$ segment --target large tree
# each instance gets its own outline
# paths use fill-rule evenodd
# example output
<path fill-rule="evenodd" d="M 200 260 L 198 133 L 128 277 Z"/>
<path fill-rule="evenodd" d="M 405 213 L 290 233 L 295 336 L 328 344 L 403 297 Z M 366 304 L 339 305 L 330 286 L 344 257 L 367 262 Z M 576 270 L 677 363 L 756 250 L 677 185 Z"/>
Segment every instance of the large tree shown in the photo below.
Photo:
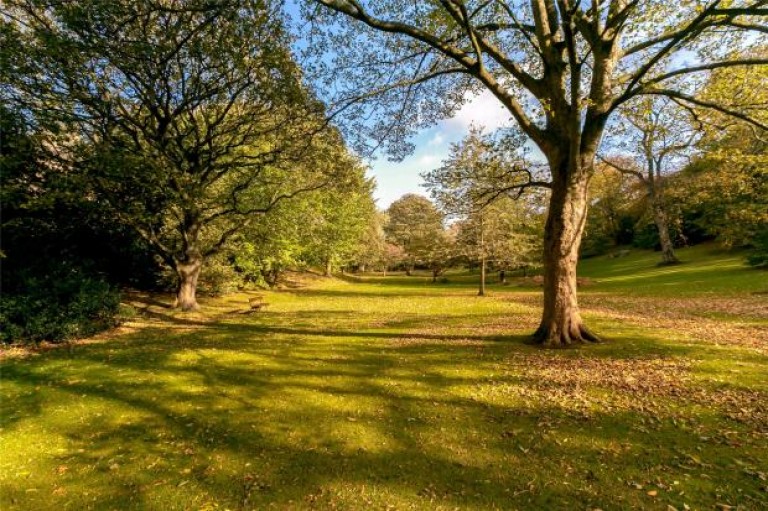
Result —
<path fill-rule="evenodd" d="M 285 198 L 323 185 L 342 146 L 334 133 L 317 136 L 323 127 L 320 105 L 307 95 L 289 51 L 289 40 L 283 28 L 279 2 L 270 0 L 86 0 L 78 3 L 43 0 L 9 0 L 4 3 L 2 42 L 18 48 L 5 62 L 11 69 L 11 86 L 2 90 L 7 99 L 22 104 L 47 136 L 46 147 L 62 169 L 87 168 L 88 185 L 95 196 L 141 234 L 178 276 L 177 305 L 184 310 L 197 309 L 196 286 L 204 261 L 221 250 L 228 240 L 256 217 Z"/>
<path fill-rule="evenodd" d="M 314 193 L 312 197 L 315 206 L 303 220 L 308 235 L 305 240 L 305 256 L 308 262 L 321 265 L 326 276 L 331 276 L 333 271 L 350 263 L 360 250 L 360 246 L 370 226 L 375 220 L 376 211 L 373 196 L 374 181 L 365 178 L 365 167 L 358 164 L 355 180 L 342 186 L 337 186 Z"/>
<path fill-rule="evenodd" d="M 359 0 L 315 0 L 308 11 L 320 22 L 325 14 L 340 14 L 354 23 L 346 23 L 337 16 L 318 26 L 331 42 L 336 58 L 326 77 L 341 86 L 337 104 L 347 113 L 369 113 L 373 107 L 357 106 L 361 100 L 376 97 L 383 106 L 378 117 L 358 115 L 351 128 L 391 140 L 395 148 L 409 149 L 398 141 L 411 130 L 451 114 L 474 92 L 485 90 L 495 96 L 544 155 L 549 166 L 551 194 L 545 232 L 544 305 L 541 322 L 533 338 L 543 345 L 558 346 L 599 339 L 584 325 L 577 302 L 576 265 L 588 207 L 587 189 L 601 139 L 612 112 L 628 101 L 642 95 L 667 96 L 687 105 L 713 109 L 748 120 L 749 115 L 697 96 L 697 80 L 684 80 L 719 68 L 766 63 L 766 58 L 733 58 L 733 49 L 765 37 L 768 0 L 689 0 L 678 2 L 655 0 L 452 0 L 367 2 Z M 319 71 L 330 67 L 325 59 Z M 531 186 L 523 177 L 519 186 Z M 765 123 L 752 122 L 763 130 Z"/>

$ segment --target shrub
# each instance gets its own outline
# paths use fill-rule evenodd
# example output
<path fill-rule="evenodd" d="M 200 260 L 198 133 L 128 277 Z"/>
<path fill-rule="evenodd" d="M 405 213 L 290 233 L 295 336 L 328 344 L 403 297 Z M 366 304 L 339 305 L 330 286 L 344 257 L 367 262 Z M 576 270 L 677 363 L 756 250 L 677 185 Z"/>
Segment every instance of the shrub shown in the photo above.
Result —
<path fill-rule="evenodd" d="M 59 342 L 91 335 L 116 325 L 120 299 L 118 291 L 100 277 L 88 274 L 82 268 L 62 267 L 47 273 L 27 273 L 17 276 L 19 279 L 11 292 L 4 292 L 0 298 L 0 340 L 4 343 L 36 343 L 42 341 Z"/>
<path fill-rule="evenodd" d="M 765 228 L 756 235 L 752 242 L 753 248 L 747 258 L 747 262 L 749 265 L 754 267 L 768 269 L 768 228 Z"/>

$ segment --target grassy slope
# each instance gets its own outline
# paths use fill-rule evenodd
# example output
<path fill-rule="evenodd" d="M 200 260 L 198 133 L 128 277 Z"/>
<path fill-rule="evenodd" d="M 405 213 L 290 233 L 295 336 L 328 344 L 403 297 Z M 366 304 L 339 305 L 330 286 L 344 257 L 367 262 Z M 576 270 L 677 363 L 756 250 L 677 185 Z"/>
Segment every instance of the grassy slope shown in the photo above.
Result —
<path fill-rule="evenodd" d="M 82 344 L 29 357 L 1 361 L 0 509 L 294 509 L 554 509 L 684 509 L 711 509 L 718 503 L 763 510 L 768 504 L 768 380 L 768 297 L 750 293 L 766 289 L 767 274 L 742 268 L 738 257 L 698 248 L 680 252 L 687 264 L 662 270 L 654 266 L 657 255 L 638 251 L 624 258 L 586 260 L 581 271 L 597 282 L 581 291 L 587 319 L 611 339 L 604 344 L 566 351 L 542 351 L 522 343 L 537 323 L 539 289 L 491 286 L 491 297 L 477 298 L 469 277 L 451 276 L 449 284 L 431 285 L 422 277 L 365 278 L 358 282 L 324 281 L 307 288 L 268 294 L 269 308 L 264 313 L 242 314 L 246 295 L 208 301 L 202 314 L 180 315 L 149 299 L 134 298 L 146 311 L 106 342 Z"/>

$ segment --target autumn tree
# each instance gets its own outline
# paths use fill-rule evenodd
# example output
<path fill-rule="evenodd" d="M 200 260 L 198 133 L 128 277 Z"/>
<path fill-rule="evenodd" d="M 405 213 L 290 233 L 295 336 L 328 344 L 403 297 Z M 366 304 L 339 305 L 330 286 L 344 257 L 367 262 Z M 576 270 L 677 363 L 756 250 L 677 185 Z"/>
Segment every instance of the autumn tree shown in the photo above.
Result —
<path fill-rule="evenodd" d="M 91 0 L 80 2 L 57 2 L 45 0 L 10 0 L 4 2 L 3 41 L 21 46 L 9 62 L 17 79 L 4 91 L 7 99 L 22 104 L 49 136 L 46 146 L 62 168 L 87 168 L 88 185 L 99 200 L 140 233 L 178 277 L 177 305 L 183 310 L 195 310 L 197 282 L 205 260 L 220 251 L 227 241 L 257 216 L 271 209 L 282 199 L 323 185 L 334 165 L 335 152 L 343 150 L 339 138 L 327 133 L 317 136 L 323 126 L 320 107 L 302 88 L 300 74 L 291 57 L 278 2 L 267 0 L 178 1 L 172 0 Z M 307 169 L 299 180 L 293 169 L 302 165 Z"/>
<path fill-rule="evenodd" d="M 682 172 L 674 197 L 689 213 L 693 213 L 697 225 L 716 236 L 725 247 L 754 247 L 761 242 L 764 248 L 768 239 L 768 136 L 748 123 L 725 116 L 717 112 L 709 112 L 701 116 L 704 127 L 704 135 L 698 143 L 699 156 Z M 768 125 L 768 64 L 749 68 L 728 68 L 715 71 L 705 85 L 703 95 L 708 99 L 730 107 L 737 105 L 762 122 Z M 756 47 L 748 52 L 748 56 L 768 56 L 768 47 Z"/>
<path fill-rule="evenodd" d="M 411 149 L 401 142 L 410 132 L 455 112 L 474 93 L 485 90 L 494 96 L 545 156 L 551 177 L 546 185 L 551 191 L 545 232 L 544 308 L 534 340 L 551 347 L 599 339 L 583 322 L 577 302 L 576 265 L 588 207 L 588 185 L 604 131 L 615 110 L 639 96 L 666 96 L 690 106 L 711 109 L 746 120 L 763 130 L 768 127 L 744 113 L 701 97 L 697 85 L 702 81 L 683 78 L 704 76 L 712 70 L 768 62 L 765 57 L 734 57 L 734 49 L 766 37 L 766 0 L 694 0 L 676 3 L 658 0 L 618 0 L 585 2 L 570 0 L 456 0 L 367 2 L 360 0 L 315 0 L 308 3 L 307 14 L 314 20 L 317 37 L 325 37 L 326 45 L 310 44 L 312 52 L 328 48 L 334 60 L 325 55 L 318 59 L 318 81 L 334 85 L 336 110 L 349 116 L 348 130 L 388 142 L 395 156 Z M 523 176 L 520 186 L 528 186 Z"/>

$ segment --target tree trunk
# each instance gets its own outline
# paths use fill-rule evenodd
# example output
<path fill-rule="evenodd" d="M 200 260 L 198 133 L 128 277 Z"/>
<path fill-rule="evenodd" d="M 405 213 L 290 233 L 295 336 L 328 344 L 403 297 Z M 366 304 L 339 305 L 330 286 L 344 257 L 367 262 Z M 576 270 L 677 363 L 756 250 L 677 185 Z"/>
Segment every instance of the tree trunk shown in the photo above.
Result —
<path fill-rule="evenodd" d="M 479 285 L 478 296 L 485 296 L 486 278 L 486 260 L 485 255 L 481 256 L 480 271 L 480 281 Z"/>
<path fill-rule="evenodd" d="M 406 266 L 406 271 L 405 269 L 406 276 L 412 276 L 412 273 L 414 266 L 415 265 L 409 264 L 407 265 Z"/>
<path fill-rule="evenodd" d="M 502 284 L 506 284 L 506 274 L 505 270 L 500 270 L 499 273 L 499 283 Z"/>
<path fill-rule="evenodd" d="M 653 195 L 652 202 L 655 223 L 658 230 L 662 254 L 661 265 L 671 265 L 679 263 L 679 259 L 675 255 L 672 241 L 669 232 L 668 218 L 663 199 L 657 195 Z"/>
<path fill-rule="evenodd" d="M 178 284 L 176 299 L 174 307 L 179 308 L 183 311 L 191 311 L 198 310 L 199 306 L 196 299 L 196 289 L 203 262 L 201 257 L 196 257 L 191 260 L 176 263 L 176 270 L 179 281 Z"/>
<path fill-rule="evenodd" d="M 184 226 L 183 233 L 184 245 L 181 257 L 174 258 L 178 281 L 177 295 L 174 306 L 186 312 L 199 309 L 196 297 L 197 284 L 204 260 L 199 244 L 200 225 L 199 216 L 195 211 L 186 211 L 184 217 Z"/>
<path fill-rule="evenodd" d="M 279 280 L 281 271 L 278 269 L 272 269 L 268 271 L 264 274 L 265 280 L 270 287 L 275 287 Z"/>
<path fill-rule="evenodd" d="M 584 342 L 595 342 L 600 339 L 588 330 L 582 320 L 577 301 L 577 278 L 576 273 L 580 243 L 585 226 L 587 210 L 587 188 L 589 177 L 587 173 L 578 169 L 574 172 L 561 169 L 553 174 L 553 183 L 544 239 L 544 303 L 541 323 L 533 337 L 534 342 L 549 347 L 562 347 Z"/>
<path fill-rule="evenodd" d="M 332 263 L 330 259 L 327 259 L 325 265 L 325 269 L 324 274 L 327 278 L 328 277 L 332 276 Z"/>
<path fill-rule="evenodd" d="M 482 213 L 480 215 L 480 247 L 481 251 L 480 270 L 480 281 L 479 285 L 478 296 L 485 296 L 486 278 L 486 259 L 485 248 L 484 225 L 484 217 Z"/>

